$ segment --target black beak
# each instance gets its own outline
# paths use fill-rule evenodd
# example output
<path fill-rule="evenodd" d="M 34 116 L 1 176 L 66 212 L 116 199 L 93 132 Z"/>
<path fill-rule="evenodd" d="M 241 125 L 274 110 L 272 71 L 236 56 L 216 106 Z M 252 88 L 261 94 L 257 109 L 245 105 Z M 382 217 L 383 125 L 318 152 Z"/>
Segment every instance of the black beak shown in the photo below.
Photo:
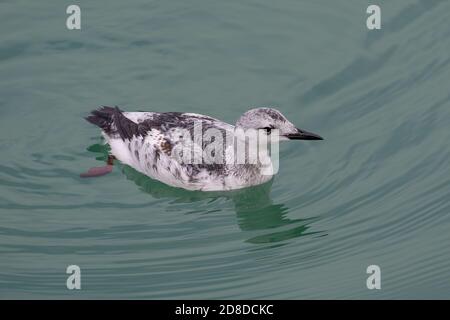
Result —
<path fill-rule="evenodd" d="M 310 132 L 300 129 L 297 128 L 298 132 L 296 133 L 284 135 L 289 139 L 292 140 L 322 140 L 324 139 L 320 136 L 311 132 Z"/>

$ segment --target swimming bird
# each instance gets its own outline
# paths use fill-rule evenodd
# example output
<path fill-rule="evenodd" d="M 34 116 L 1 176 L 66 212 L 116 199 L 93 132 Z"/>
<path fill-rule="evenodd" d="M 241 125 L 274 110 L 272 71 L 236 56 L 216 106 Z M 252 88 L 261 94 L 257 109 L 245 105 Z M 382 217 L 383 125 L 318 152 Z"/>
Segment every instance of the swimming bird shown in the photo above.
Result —
<path fill-rule="evenodd" d="M 245 141 L 248 150 L 257 149 L 266 150 L 258 140 L 257 144 L 249 145 L 248 140 L 242 139 L 242 132 L 253 130 L 269 139 L 266 141 L 297 140 L 322 140 L 323 138 L 317 134 L 296 128 L 281 112 L 273 108 L 252 108 L 239 117 L 235 125 L 229 124 L 208 116 L 194 113 L 166 112 L 125 112 L 116 107 L 105 106 L 92 112 L 85 120 L 101 128 L 103 136 L 110 147 L 110 155 L 107 166 L 94 168 L 81 176 L 88 177 L 102 175 L 111 171 L 114 158 L 148 176 L 171 186 L 189 190 L 220 191 L 238 189 L 258 185 L 269 181 L 275 173 L 269 152 L 261 152 L 257 161 L 240 163 L 226 160 L 237 156 L 234 141 Z M 223 161 L 191 161 L 197 156 L 212 146 L 216 147 L 209 153 L 215 160 L 219 158 Z M 208 132 L 214 131 L 213 138 L 196 141 L 196 131 L 204 136 Z M 189 161 L 182 161 L 183 154 L 191 156 Z M 246 152 L 244 159 L 250 158 Z"/>

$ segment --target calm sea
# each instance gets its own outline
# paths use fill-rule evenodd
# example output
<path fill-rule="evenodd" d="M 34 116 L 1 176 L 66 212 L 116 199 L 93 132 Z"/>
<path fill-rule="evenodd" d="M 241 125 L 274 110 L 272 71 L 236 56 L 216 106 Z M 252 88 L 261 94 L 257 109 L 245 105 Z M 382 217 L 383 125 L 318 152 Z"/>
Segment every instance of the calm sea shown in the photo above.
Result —
<path fill-rule="evenodd" d="M 428 0 L 377 1 L 382 11 L 382 30 L 369 31 L 366 26 L 368 1 L 354 0 L 331 1 L 267 0 L 75 1 L 81 8 L 81 30 L 66 29 L 66 8 L 72 1 L 0 1 L 0 8 L 0 298 L 113 298 L 160 299 L 253 298 L 324 299 L 450 298 L 450 129 L 450 25 L 449 21 L 450 1 Z M 233 123 L 244 111 L 255 106 L 275 106 L 297 125 L 326 137 L 323 142 L 285 142 L 281 147 L 280 173 L 267 185 L 229 193 L 199 193 L 170 188 L 119 164 L 110 175 L 95 179 L 79 179 L 79 174 L 90 167 L 101 165 L 106 152 L 98 129 L 83 120 L 90 110 L 102 105 L 117 105 L 126 110 L 199 112 Z M 81 290 L 66 289 L 66 267 L 77 264 L 81 269 Z M 381 290 L 367 290 L 367 266 L 378 265 L 381 270 Z"/>

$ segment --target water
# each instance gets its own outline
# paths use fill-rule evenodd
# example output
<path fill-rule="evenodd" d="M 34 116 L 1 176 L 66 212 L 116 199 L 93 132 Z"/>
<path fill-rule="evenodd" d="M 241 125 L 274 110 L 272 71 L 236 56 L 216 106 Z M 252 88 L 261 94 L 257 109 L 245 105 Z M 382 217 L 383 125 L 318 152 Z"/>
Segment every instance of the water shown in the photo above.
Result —
<path fill-rule="evenodd" d="M 368 1 L 353 0 L 337 1 L 252 0 L 211 1 L 78 1 L 82 11 L 82 31 L 69 31 L 65 27 L 67 1 L 0 1 L 0 146 L 0 298 L 369 298 L 450 298 L 450 254 L 450 192 L 449 185 L 450 57 L 449 1 L 427 0 L 377 1 L 382 9 L 382 31 L 368 31 L 365 24 Z M 98 130 L 83 120 L 89 111 L 101 105 L 118 105 L 125 110 L 184 111 L 204 113 L 233 123 L 250 106 L 276 105 L 292 122 L 326 137 L 325 142 L 292 142 L 281 145 L 281 170 L 272 183 L 238 192 L 206 194 L 169 188 L 119 164 L 111 175 L 83 181 L 78 175 L 89 167 L 101 165 L 104 155 Z M 79 264 L 82 274 L 82 291 L 69 291 L 66 287 L 66 266 Z M 373 264 L 381 266 L 382 290 L 366 289 L 366 267 Z"/>

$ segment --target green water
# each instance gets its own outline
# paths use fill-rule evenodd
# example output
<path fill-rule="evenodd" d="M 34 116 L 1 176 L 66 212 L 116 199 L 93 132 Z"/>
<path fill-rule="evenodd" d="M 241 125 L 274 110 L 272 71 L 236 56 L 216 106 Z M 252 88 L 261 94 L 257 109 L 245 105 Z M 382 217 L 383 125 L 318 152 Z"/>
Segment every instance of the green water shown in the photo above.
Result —
<path fill-rule="evenodd" d="M 353 0 L 331 1 L 266 0 L 76 1 L 81 6 L 82 28 L 79 32 L 66 30 L 66 8 L 71 1 L 2 1 L 0 8 L 0 298 L 236 298 L 450 298 L 450 174 L 449 170 L 450 106 L 450 1 L 426 0 L 377 1 L 382 10 L 382 30 L 370 32 L 366 27 L 368 1 Z M 277 106 L 293 123 L 326 137 L 325 142 L 286 142 L 281 147 L 280 172 L 270 184 L 241 191 L 218 194 L 191 192 L 169 188 L 119 164 L 110 175 L 95 179 L 81 179 L 78 174 L 93 166 L 101 165 L 103 156 L 99 131 L 82 118 L 99 105 L 117 105 L 126 110 L 197 112 L 232 122 L 252 106 Z M 73 264 L 81 266 L 81 291 L 66 289 L 66 267 Z M 366 267 L 375 263 L 381 267 L 381 290 L 366 289 Z"/>

